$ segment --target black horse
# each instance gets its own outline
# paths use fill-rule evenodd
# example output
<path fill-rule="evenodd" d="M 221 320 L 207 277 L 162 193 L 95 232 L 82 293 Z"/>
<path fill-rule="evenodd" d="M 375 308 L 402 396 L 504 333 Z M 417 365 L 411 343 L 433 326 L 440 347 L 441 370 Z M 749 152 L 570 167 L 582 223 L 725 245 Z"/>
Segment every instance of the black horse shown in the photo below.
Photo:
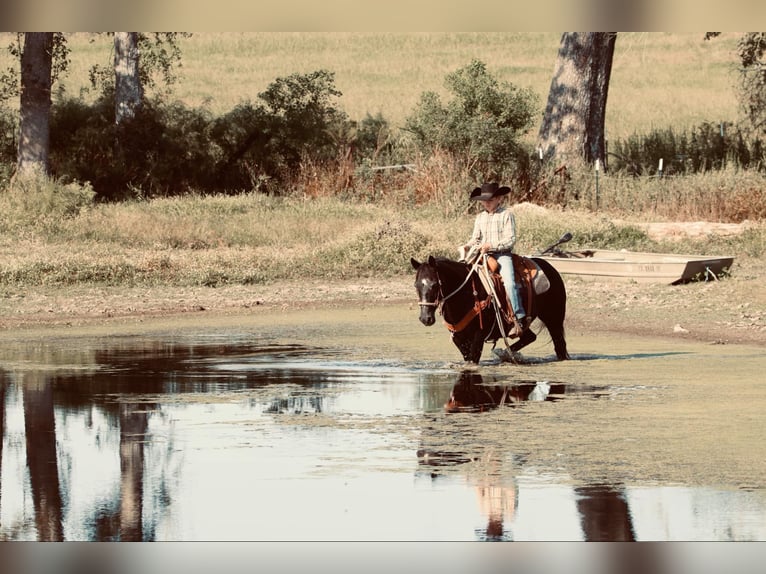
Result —
<path fill-rule="evenodd" d="M 493 302 L 472 266 L 446 258 L 429 256 L 428 260 L 421 263 L 411 257 L 411 263 L 416 272 L 415 287 L 419 297 L 420 321 L 426 326 L 434 325 L 436 308 L 441 309 L 445 322 L 452 333 L 452 339 L 465 361 L 477 363 L 480 359 L 485 341 L 494 343 L 512 328 L 504 315 L 499 313 L 504 328 L 501 332 Z M 550 289 L 534 297 L 531 311 L 527 308 L 527 314 L 531 319 L 540 318 L 551 336 L 558 360 L 569 359 L 564 332 L 564 323 L 566 308 L 566 290 L 561 276 L 546 260 L 532 257 L 534 261 L 548 278 Z M 516 342 L 510 346 L 510 351 L 514 353 L 536 340 L 537 334 L 527 327 Z"/>

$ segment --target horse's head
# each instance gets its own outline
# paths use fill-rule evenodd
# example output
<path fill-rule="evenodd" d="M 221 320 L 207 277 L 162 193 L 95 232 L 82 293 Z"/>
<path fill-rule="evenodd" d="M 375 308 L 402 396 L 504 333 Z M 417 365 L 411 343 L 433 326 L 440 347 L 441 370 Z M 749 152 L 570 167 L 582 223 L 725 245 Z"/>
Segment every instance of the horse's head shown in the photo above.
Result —
<path fill-rule="evenodd" d="M 432 326 L 435 322 L 435 311 L 439 304 L 439 300 L 441 295 L 441 286 L 436 265 L 436 261 L 433 256 L 430 256 L 426 262 L 419 262 L 413 258 L 411 258 L 412 267 L 416 270 L 415 286 L 418 296 L 420 311 L 420 321 L 426 326 Z"/>
<path fill-rule="evenodd" d="M 481 400 L 477 398 L 477 392 L 481 391 L 483 395 L 484 388 L 482 375 L 472 370 L 464 370 L 460 375 L 451 392 L 448 400 L 444 407 L 445 411 L 449 413 L 468 412 L 477 412 L 485 410 L 483 407 L 486 400 Z"/>

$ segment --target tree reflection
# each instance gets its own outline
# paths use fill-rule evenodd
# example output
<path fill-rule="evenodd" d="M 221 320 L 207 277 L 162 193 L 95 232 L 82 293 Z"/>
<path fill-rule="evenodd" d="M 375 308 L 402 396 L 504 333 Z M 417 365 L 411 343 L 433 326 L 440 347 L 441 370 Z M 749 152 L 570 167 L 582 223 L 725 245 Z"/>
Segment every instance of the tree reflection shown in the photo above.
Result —
<path fill-rule="evenodd" d="M 635 536 L 630 518 L 629 509 L 622 488 L 606 485 L 588 485 L 575 488 L 578 510 L 580 514 L 582 527 L 586 541 L 635 541 Z"/>
<path fill-rule="evenodd" d="M 35 513 L 35 521 L 40 541 L 63 541 L 62 510 L 62 501 L 59 480 L 56 443 L 53 391 L 50 381 L 40 373 L 28 373 L 23 379 L 23 396 L 26 440 L 26 454 Z"/>
<path fill-rule="evenodd" d="M 5 374 L 0 370 L 0 477 L 2 477 L 3 445 L 5 441 L 5 424 L 6 402 L 5 398 L 6 396 L 6 387 Z M 2 486 L 0 483 L 0 509 L 2 509 Z"/>
<path fill-rule="evenodd" d="M 148 420 L 147 412 L 142 405 L 133 403 L 122 403 L 120 407 L 120 463 L 121 477 L 120 530 L 120 541 L 143 541 L 142 515 L 144 472 L 144 449 Z"/>
<path fill-rule="evenodd" d="M 485 525 L 474 530 L 477 539 L 487 541 L 514 539 L 514 528 L 525 528 L 516 522 L 520 499 L 516 473 L 509 473 L 509 463 L 518 463 L 524 459 L 505 450 L 502 439 L 482 431 L 486 413 L 502 407 L 516 407 L 530 401 L 556 401 L 570 390 L 565 383 L 525 381 L 508 384 L 486 384 L 482 375 L 474 370 L 465 370 L 458 377 L 443 408 L 449 417 L 453 413 L 475 414 L 470 423 L 463 418 L 460 428 L 462 433 L 473 433 L 474 440 L 470 447 L 449 444 L 444 437 L 421 437 L 421 447 L 417 452 L 419 464 L 431 468 L 431 480 L 437 479 L 443 469 L 464 465 L 467 482 L 475 488 L 480 512 L 486 519 Z M 627 502 L 621 485 L 586 485 L 573 488 L 572 492 L 583 539 L 587 541 L 634 541 L 635 535 Z M 580 385 L 574 392 L 591 392 L 592 388 Z M 430 448 L 431 444 L 438 445 L 438 449 Z M 573 530 L 571 536 L 578 538 Z"/>

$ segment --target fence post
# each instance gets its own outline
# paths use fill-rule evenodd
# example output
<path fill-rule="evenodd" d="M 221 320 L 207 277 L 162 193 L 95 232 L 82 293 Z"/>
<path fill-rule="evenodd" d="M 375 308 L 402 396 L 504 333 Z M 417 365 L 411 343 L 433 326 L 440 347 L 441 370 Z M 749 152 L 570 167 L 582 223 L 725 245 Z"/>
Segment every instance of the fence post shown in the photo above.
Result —
<path fill-rule="evenodd" d="M 599 178 L 600 164 L 600 160 L 597 158 L 595 161 L 595 176 L 596 194 L 595 199 L 596 197 L 596 211 L 599 207 Z"/>

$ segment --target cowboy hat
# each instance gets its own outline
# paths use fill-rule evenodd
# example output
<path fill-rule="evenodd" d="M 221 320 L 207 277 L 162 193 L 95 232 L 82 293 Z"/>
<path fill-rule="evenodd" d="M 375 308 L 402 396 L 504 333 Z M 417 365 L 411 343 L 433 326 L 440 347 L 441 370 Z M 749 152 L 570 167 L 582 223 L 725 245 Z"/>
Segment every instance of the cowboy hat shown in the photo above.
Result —
<path fill-rule="evenodd" d="M 482 201 L 492 199 L 493 197 L 505 195 L 511 191 L 509 187 L 505 186 L 500 187 L 498 183 L 493 182 L 491 183 L 484 183 L 481 187 L 477 187 L 470 193 L 470 200 L 475 200 Z"/>

